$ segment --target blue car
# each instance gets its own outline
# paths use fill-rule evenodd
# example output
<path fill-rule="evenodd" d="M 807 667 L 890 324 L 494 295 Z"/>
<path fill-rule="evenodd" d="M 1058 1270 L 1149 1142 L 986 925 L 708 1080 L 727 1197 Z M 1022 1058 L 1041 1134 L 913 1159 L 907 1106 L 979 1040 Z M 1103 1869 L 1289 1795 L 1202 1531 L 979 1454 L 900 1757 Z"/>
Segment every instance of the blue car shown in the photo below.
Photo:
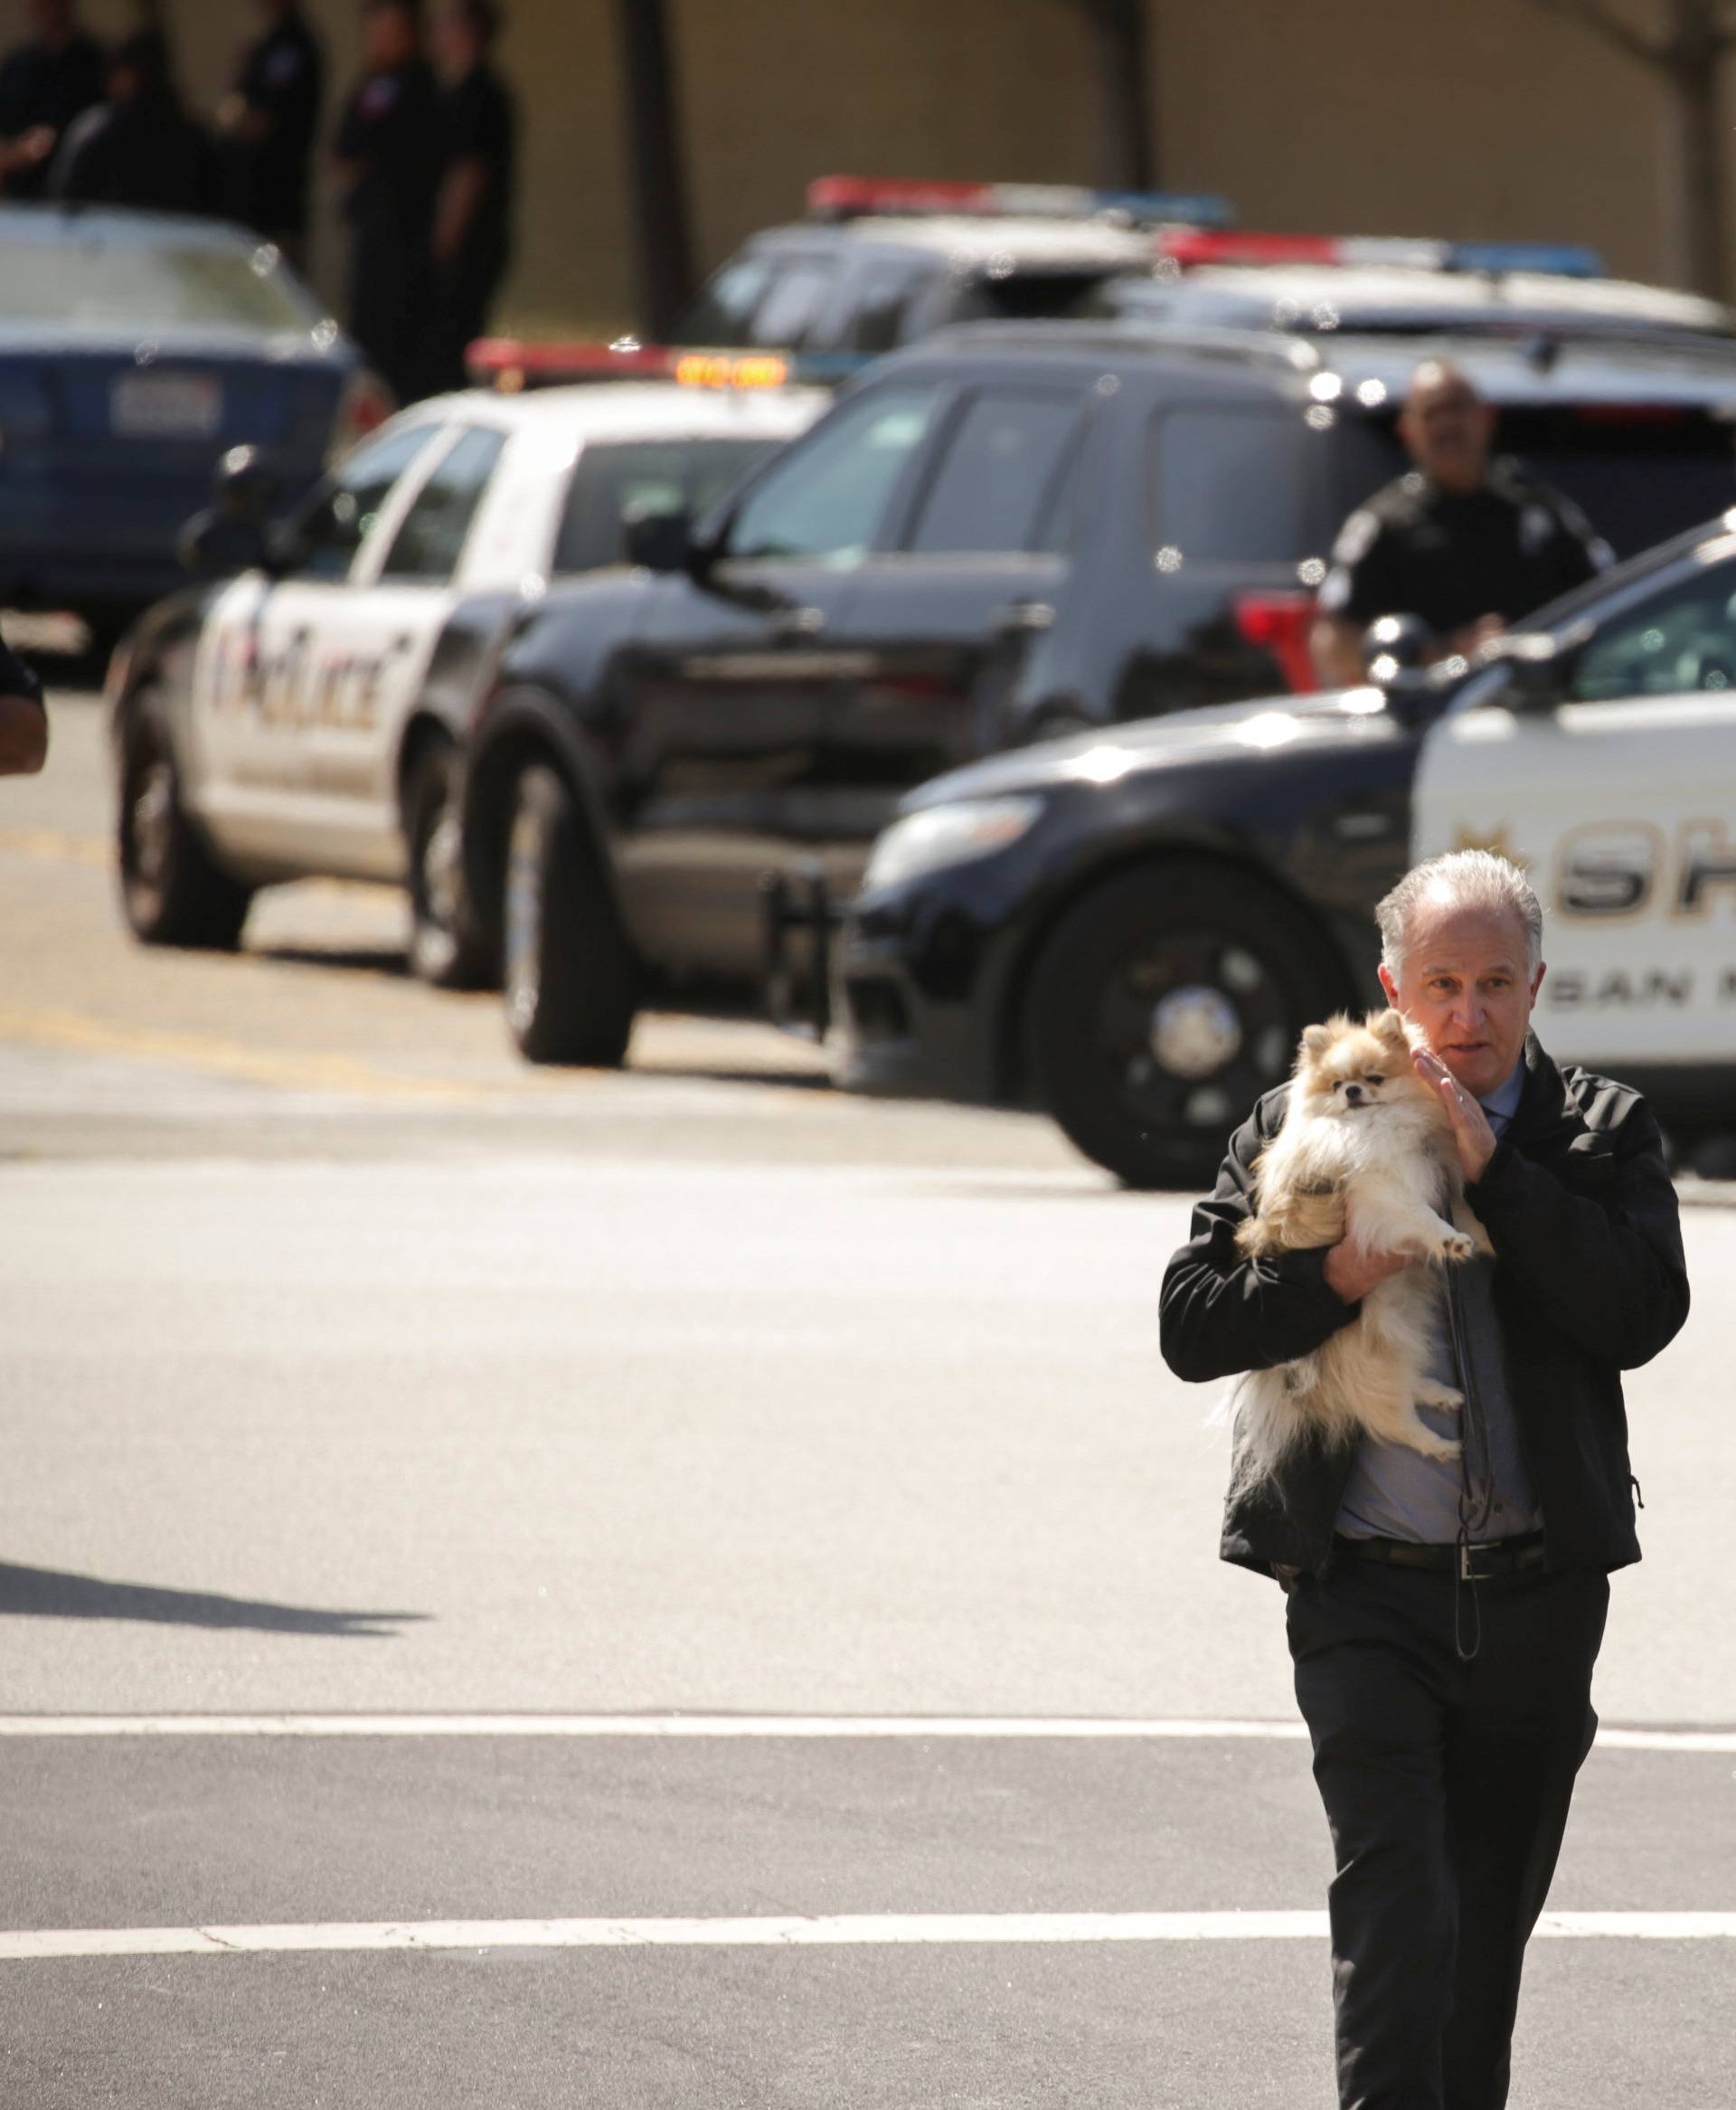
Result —
<path fill-rule="evenodd" d="M 102 208 L 23 205 L 0 207 L 0 604 L 77 610 L 99 640 L 115 635 L 139 609 L 184 582 L 175 548 L 186 518 L 207 502 L 215 465 L 239 443 L 260 445 L 282 477 L 286 503 L 318 478 L 329 456 L 382 420 L 392 404 L 355 349 L 271 246 L 233 226 L 180 216 Z"/>

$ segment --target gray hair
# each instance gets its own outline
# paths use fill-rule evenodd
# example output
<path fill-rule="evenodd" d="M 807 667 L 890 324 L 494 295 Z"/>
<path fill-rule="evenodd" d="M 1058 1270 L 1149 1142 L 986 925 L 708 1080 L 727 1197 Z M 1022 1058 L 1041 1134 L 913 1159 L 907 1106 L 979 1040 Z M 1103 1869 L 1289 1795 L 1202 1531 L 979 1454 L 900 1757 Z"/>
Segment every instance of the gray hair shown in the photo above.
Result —
<path fill-rule="evenodd" d="M 1444 900 L 1457 906 L 1509 913 L 1516 917 L 1524 933 L 1528 972 L 1534 974 L 1542 961 L 1543 911 L 1539 898 L 1522 869 L 1508 859 L 1485 849 L 1464 849 L 1437 856 L 1413 866 L 1377 904 L 1374 913 L 1381 936 L 1382 962 L 1395 976 L 1401 971 L 1409 926 L 1416 908 L 1426 899 Z"/>

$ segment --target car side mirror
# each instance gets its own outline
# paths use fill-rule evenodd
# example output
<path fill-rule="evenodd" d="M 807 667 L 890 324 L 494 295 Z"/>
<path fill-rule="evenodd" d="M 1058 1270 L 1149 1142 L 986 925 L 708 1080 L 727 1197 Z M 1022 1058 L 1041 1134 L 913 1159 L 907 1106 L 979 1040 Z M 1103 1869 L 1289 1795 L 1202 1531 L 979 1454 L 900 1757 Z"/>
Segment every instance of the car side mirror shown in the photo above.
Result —
<path fill-rule="evenodd" d="M 212 510 L 230 519 L 262 526 L 282 497 L 282 478 L 261 449 L 252 445 L 240 445 L 229 449 L 222 459 L 212 479 Z"/>
<path fill-rule="evenodd" d="M 235 575 L 258 567 L 270 568 L 267 534 L 259 523 L 232 517 L 213 506 L 193 516 L 184 525 L 176 542 L 176 556 L 183 569 L 197 579 L 211 579 Z"/>
<path fill-rule="evenodd" d="M 1361 649 L 1363 667 L 1369 679 L 1378 686 L 1388 686 L 1395 677 L 1421 674 L 1426 667 L 1432 635 L 1419 617 L 1405 615 L 1385 615 L 1370 623 L 1363 636 Z"/>
<path fill-rule="evenodd" d="M 627 563 L 660 573 L 675 573 L 690 569 L 693 553 L 693 517 L 688 508 L 629 514 L 624 520 L 624 549 Z"/>

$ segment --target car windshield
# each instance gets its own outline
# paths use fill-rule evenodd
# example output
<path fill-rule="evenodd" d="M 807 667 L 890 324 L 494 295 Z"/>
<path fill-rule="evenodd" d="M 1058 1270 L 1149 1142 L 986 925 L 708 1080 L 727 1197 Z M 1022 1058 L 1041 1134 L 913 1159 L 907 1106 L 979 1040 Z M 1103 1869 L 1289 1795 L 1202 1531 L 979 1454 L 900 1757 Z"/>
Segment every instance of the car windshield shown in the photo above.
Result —
<path fill-rule="evenodd" d="M 146 243 L 136 237 L 118 241 L 73 225 L 63 241 L 0 238 L 0 321 L 153 328 L 200 326 L 272 332 L 304 331 L 320 319 L 320 313 L 283 266 L 276 250 L 269 244 L 224 246 L 195 241 Z"/>
<path fill-rule="evenodd" d="M 626 525 L 639 517 L 684 510 L 697 517 L 708 512 L 777 440 L 768 437 L 590 444 L 583 449 L 573 478 L 557 542 L 553 568 L 559 575 L 578 572 L 623 561 Z"/>

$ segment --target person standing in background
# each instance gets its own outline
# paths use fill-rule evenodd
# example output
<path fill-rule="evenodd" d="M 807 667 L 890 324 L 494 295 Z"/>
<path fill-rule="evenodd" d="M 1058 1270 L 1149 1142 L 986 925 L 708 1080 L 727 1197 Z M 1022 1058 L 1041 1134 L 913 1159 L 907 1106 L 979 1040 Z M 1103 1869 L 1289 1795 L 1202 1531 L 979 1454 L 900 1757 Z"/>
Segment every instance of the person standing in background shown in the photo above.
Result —
<path fill-rule="evenodd" d="M 268 26 L 241 52 L 231 91 L 219 109 L 218 124 L 224 149 L 225 202 L 228 216 L 271 241 L 299 270 L 307 268 L 309 209 L 309 167 L 324 85 L 324 54 L 297 0 L 257 0 Z"/>
<path fill-rule="evenodd" d="M 432 232 L 434 315 L 429 383 L 436 389 L 460 389 L 467 383 L 466 348 L 486 329 L 489 311 L 509 262 L 515 169 L 516 113 L 514 99 L 491 60 L 501 21 L 494 0 L 448 0 L 437 31 L 437 58 L 443 88 L 440 109 L 443 162 Z"/>
<path fill-rule="evenodd" d="M 221 210 L 222 185 L 214 139 L 185 109 L 173 78 L 165 40 L 156 32 L 145 30 L 117 45 L 108 65 L 108 100 L 83 113 L 65 134 L 49 175 L 48 194 L 56 199 L 213 215 Z"/>
<path fill-rule="evenodd" d="M 85 111 L 104 99 L 107 65 L 101 47 L 80 28 L 74 0 L 28 0 L 27 14 L 35 36 L 11 52 L 0 64 L 0 186 L 9 200 L 42 197 L 48 185 L 48 166 L 66 132 Z"/>
<path fill-rule="evenodd" d="M 373 365 L 402 402 L 419 396 L 429 364 L 430 232 L 440 169 L 437 84 L 422 52 L 421 16 L 417 0 L 366 0 L 363 20 L 363 72 L 341 117 L 334 147 L 352 232 L 349 327 Z"/>

